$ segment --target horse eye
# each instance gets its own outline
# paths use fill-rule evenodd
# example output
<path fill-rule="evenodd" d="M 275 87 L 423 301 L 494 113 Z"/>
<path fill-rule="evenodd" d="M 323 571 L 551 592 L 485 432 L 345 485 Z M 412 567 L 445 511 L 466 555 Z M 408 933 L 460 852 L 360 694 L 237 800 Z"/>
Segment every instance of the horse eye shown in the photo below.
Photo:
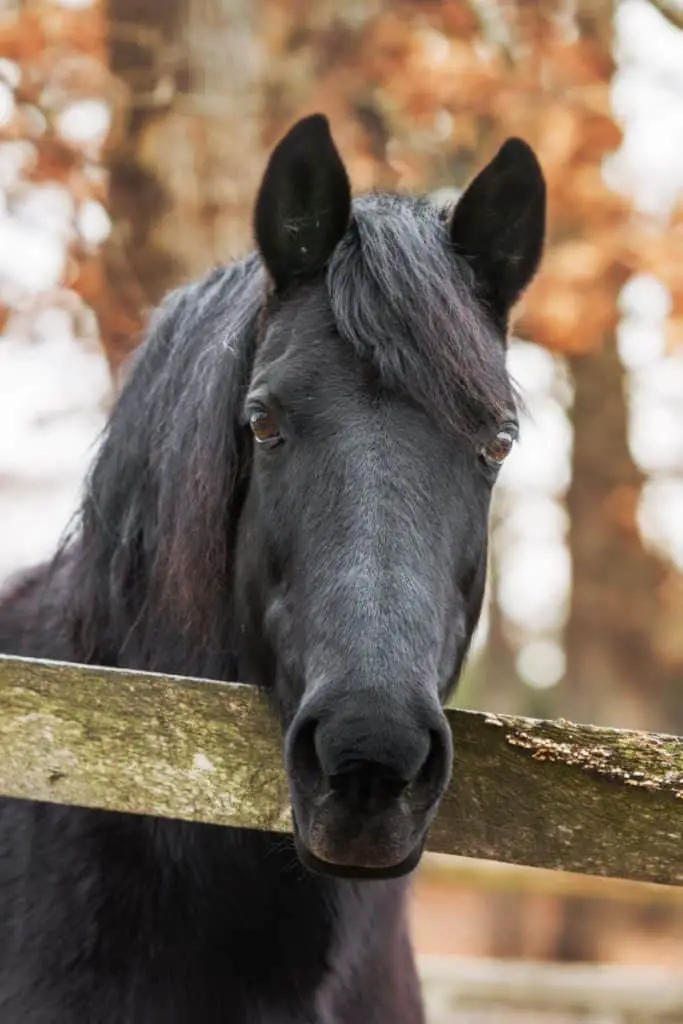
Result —
<path fill-rule="evenodd" d="M 510 428 L 505 428 L 498 431 L 494 439 L 481 447 L 480 454 L 483 460 L 492 468 L 497 468 L 501 466 L 512 450 L 514 445 L 515 437 L 514 431 Z"/>
<path fill-rule="evenodd" d="M 278 426 L 275 416 L 269 411 L 264 409 L 255 412 L 250 416 L 249 421 L 250 427 L 255 440 L 259 444 L 269 448 L 277 446 L 283 439 Z"/>

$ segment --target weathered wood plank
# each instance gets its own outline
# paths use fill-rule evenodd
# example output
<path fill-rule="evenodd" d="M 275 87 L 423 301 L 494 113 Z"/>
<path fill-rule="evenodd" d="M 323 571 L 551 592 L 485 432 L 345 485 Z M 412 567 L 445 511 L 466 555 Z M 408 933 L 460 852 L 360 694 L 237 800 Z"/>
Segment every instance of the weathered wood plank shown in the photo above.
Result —
<path fill-rule="evenodd" d="M 0 792 L 11 796 L 175 818 L 278 831 L 290 828 L 289 804 L 278 729 L 268 714 L 261 694 L 253 687 L 0 656 Z"/>
<path fill-rule="evenodd" d="M 432 832 L 430 850 L 527 865 L 670 884 L 683 885 L 683 739 L 675 737 L 521 718 L 457 712 L 450 717 L 457 753 L 452 782 Z"/>
<path fill-rule="evenodd" d="M 433 886 L 468 889 L 490 894 L 529 896 L 543 895 L 555 899 L 575 898 L 636 906 L 683 906 L 683 886 L 672 886 L 636 880 L 583 874 L 565 870 L 561 871 L 495 861 L 428 852 L 423 856 L 420 867 L 421 883 Z"/>
<path fill-rule="evenodd" d="M 246 686 L 0 656 L 0 793 L 9 796 L 277 831 L 291 828 L 279 731 L 258 691 Z M 456 711 L 449 713 L 456 751 L 453 779 L 431 833 L 430 850 L 542 867 L 679 885 L 683 883 L 683 738 Z"/>
<path fill-rule="evenodd" d="M 498 1021 L 502 1019 L 529 1022 L 555 1020 L 628 1022 L 634 1024 L 679 1024 L 683 1018 L 683 979 L 678 971 L 628 965 L 566 964 L 462 958 L 420 957 L 418 962 L 430 1018 L 434 1023 L 468 1019 L 476 1013 L 472 1019 Z"/>

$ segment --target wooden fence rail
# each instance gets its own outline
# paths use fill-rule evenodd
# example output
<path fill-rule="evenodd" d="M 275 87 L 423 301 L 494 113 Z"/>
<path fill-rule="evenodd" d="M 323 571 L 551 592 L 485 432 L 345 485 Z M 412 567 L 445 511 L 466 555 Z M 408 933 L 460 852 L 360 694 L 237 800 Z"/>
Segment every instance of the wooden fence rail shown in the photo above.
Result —
<path fill-rule="evenodd" d="M 463 1024 L 467 1021 L 514 1024 L 577 1024 L 590 1021 L 594 1024 L 680 1024 L 683 1019 L 683 979 L 679 972 L 627 965 L 567 964 L 461 958 L 421 957 L 419 964 L 431 1024 Z"/>
<path fill-rule="evenodd" d="M 0 656 L 0 795 L 267 830 L 288 831 L 291 825 L 279 730 L 258 690 L 244 685 Z M 683 738 L 489 714 L 448 711 L 455 747 L 454 775 L 431 834 L 429 850 L 513 863 L 683 886 Z"/>

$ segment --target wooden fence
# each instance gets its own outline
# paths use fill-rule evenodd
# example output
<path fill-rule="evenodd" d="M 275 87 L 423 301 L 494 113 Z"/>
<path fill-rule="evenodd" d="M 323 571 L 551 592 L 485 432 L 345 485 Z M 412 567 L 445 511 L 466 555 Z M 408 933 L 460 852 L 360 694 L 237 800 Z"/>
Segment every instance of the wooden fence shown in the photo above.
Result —
<path fill-rule="evenodd" d="M 423 957 L 420 961 L 420 972 L 427 999 L 430 1024 L 546 1024 L 680 1024 L 683 1019 L 683 980 L 681 973 L 655 968 L 635 968 L 621 965 L 565 964 L 480 959 Z"/>
<path fill-rule="evenodd" d="M 244 685 L 0 656 L 0 795 L 276 831 L 290 830 L 290 812 L 279 730 L 258 690 Z M 456 750 L 453 777 L 430 836 L 429 850 L 518 864 L 683 886 L 683 738 L 499 715 L 448 711 Z"/>

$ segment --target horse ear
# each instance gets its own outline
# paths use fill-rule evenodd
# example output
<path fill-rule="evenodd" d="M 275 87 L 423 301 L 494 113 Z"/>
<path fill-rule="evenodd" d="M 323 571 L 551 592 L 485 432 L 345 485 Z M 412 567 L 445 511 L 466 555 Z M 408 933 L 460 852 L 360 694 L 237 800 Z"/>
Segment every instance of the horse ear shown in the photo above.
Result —
<path fill-rule="evenodd" d="M 468 260 L 474 271 L 483 295 L 496 317 L 506 323 L 510 309 L 530 282 L 538 267 L 543 249 L 546 211 L 546 187 L 542 170 L 532 148 L 521 139 L 509 138 L 495 157 L 468 186 L 455 207 L 450 226 L 451 238 L 456 251 Z"/>
<path fill-rule="evenodd" d="M 279 143 L 272 154 L 260 187 L 255 209 L 254 228 L 257 245 L 277 289 L 281 291 L 291 284 L 308 279 L 320 273 L 348 226 L 351 206 L 351 195 L 347 173 L 332 139 L 327 118 L 318 114 L 299 120 Z"/>

